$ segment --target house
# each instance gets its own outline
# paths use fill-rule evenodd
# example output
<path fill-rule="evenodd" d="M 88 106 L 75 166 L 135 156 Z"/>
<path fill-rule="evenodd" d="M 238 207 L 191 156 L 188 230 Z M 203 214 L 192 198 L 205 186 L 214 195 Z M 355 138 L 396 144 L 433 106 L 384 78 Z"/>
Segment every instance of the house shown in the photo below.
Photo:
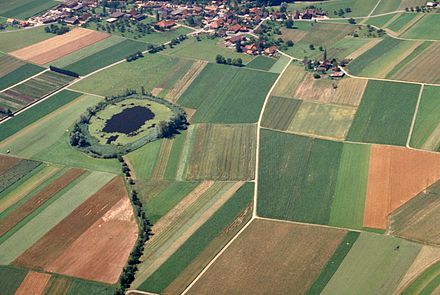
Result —
<path fill-rule="evenodd" d="M 16 19 L 12 18 L 8 18 L 6 23 L 9 25 L 15 25 L 19 23 Z"/>
<path fill-rule="evenodd" d="M 235 34 L 239 32 L 241 28 L 241 25 L 237 24 L 233 25 L 232 25 L 227 28 L 227 33 L 231 34 Z"/>
<path fill-rule="evenodd" d="M 154 25 L 160 28 L 161 29 L 169 29 L 176 25 L 176 21 L 172 20 L 163 20 L 158 22 Z"/>
<path fill-rule="evenodd" d="M 82 14 L 80 17 L 79 15 L 79 19 L 80 23 L 86 23 L 91 19 L 92 15 L 91 13 L 86 13 Z"/>
<path fill-rule="evenodd" d="M 273 56 L 277 51 L 277 50 L 276 46 L 271 46 L 267 48 L 264 51 L 265 54 L 269 56 Z"/>
<path fill-rule="evenodd" d="M 105 21 L 110 24 L 115 22 L 119 20 L 116 18 L 109 18 Z"/>
<path fill-rule="evenodd" d="M 256 55 L 257 53 L 257 46 L 254 44 L 250 44 L 245 46 L 244 45 L 243 52 L 250 55 Z"/>
<path fill-rule="evenodd" d="M 64 21 L 66 24 L 73 25 L 77 24 L 79 22 L 78 19 L 79 18 L 73 17 L 68 17 L 70 18 L 65 18 Z"/>
<path fill-rule="evenodd" d="M 125 15 L 125 13 L 119 11 L 112 13 L 110 16 L 110 18 L 114 18 L 118 19 L 124 17 Z"/>
<path fill-rule="evenodd" d="M 330 75 L 331 78 L 341 78 L 345 76 L 345 73 L 341 71 L 336 71 L 331 74 Z"/>

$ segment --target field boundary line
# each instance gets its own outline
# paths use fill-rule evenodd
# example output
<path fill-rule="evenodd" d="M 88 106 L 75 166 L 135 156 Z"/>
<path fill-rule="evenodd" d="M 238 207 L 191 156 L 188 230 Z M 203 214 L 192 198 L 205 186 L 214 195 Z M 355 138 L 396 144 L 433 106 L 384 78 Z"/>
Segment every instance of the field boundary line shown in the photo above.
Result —
<path fill-rule="evenodd" d="M 367 18 L 371 16 L 376 9 L 378 7 L 382 0 L 378 0 L 378 1 L 367 17 Z"/>
<path fill-rule="evenodd" d="M 256 151 L 255 155 L 256 159 L 255 166 L 255 173 L 254 182 L 255 184 L 254 189 L 254 193 L 253 204 L 254 202 L 252 217 L 257 217 L 257 207 L 258 185 L 259 163 L 260 136 L 261 123 L 264 113 L 266 107 L 272 92 L 287 69 L 291 63 L 293 59 L 291 56 L 286 55 L 280 51 L 280 53 L 288 57 L 289 59 L 288 63 L 286 64 L 284 68 L 280 73 L 270 89 L 267 94 L 260 113 L 259 118 L 257 122 L 256 147 Z"/>
<path fill-rule="evenodd" d="M 421 84 L 421 86 L 418 97 L 417 101 L 416 106 L 412 120 L 411 125 L 407 139 L 406 143 L 406 147 L 409 148 L 410 148 L 410 140 L 411 140 L 417 116 L 421 100 L 423 93 L 424 88 L 424 84 Z"/>
<path fill-rule="evenodd" d="M 49 71 L 49 69 L 45 69 L 32 76 L 10 86 L 0 91 L 3 92 L 13 88 L 30 80 L 48 71 Z"/>

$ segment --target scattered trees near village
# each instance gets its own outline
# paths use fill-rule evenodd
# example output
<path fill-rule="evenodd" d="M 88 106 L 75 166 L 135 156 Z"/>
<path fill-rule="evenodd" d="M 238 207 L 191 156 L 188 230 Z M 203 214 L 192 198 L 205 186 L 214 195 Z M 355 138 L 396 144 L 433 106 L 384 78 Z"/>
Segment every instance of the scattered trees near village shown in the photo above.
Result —
<path fill-rule="evenodd" d="M 59 26 L 57 25 L 52 24 L 49 26 L 45 27 L 45 29 L 44 29 L 46 33 L 50 33 L 58 35 L 61 35 L 70 31 L 70 29 L 68 26 L 64 25 Z"/>

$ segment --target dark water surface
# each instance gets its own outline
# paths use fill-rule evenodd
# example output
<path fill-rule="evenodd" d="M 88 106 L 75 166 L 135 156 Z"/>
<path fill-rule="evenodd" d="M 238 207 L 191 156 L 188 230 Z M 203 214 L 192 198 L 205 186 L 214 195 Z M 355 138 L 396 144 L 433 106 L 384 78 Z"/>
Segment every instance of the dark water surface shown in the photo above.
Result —
<path fill-rule="evenodd" d="M 155 115 L 149 108 L 142 106 L 134 106 L 136 107 L 126 108 L 121 112 L 112 116 L 109 120 L 106 121 L 103 131 L 109 133 L 117 132 L 121 133 L 128 134 L 137 130 L 149 120 L 154 119 Z"/>

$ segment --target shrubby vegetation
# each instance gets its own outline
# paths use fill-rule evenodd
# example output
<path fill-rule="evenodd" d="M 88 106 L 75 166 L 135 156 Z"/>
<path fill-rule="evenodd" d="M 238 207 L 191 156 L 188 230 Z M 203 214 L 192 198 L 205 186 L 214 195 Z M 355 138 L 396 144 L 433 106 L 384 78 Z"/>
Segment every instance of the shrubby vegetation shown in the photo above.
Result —
<path fill-rule="evenodd" d="M 70 136 L 70 144 L 74 147 L 94 157 L 101 158 L 114 158 L 132 151 L 148 143 L 161 138 L 169 138 L 180 132 L 180 130 L 185 130 L 188 124 L 186 118 L 186 113 L 179 107 L 161 98 L 155 97 L 148 93 L 138 94 L 134 91 L 127 90 L 126 94 L 122 96 L 117 96 L 107 97 L 95 106 L 87 109 L 87 112 L 81 115 L 79 120 L 74 126 Z M 91 135 L 88 128 L 91 118 L 109 105 L 115 103 L 120 102 L 129 98 L 144 99 L 165 105 L 173 111 L 174 115 L 167 121 L 162 121 L 150 132 L 146 136 L 124 145 L 100 144 L 98 139 Z"/>
<path fill-rule="evenodd" d="M 232 59 L 230 58 L 226 58 L 219 54 L 216 57 L 216 62 L 219 64 L 224 64 L 236 66 L 240 67 L 243 66 L 243 62 L 241 58 L 236 58 Z"/>
<path fill-rule="evenodd" d="M 45 27 L 45 31 L 46 33 L 50 33 L 58 35 L 61 35 L 70 31 L 70 29 L 68 26 L 62 25 L 60 26 L 52 24 L 49 26 Z"/>

